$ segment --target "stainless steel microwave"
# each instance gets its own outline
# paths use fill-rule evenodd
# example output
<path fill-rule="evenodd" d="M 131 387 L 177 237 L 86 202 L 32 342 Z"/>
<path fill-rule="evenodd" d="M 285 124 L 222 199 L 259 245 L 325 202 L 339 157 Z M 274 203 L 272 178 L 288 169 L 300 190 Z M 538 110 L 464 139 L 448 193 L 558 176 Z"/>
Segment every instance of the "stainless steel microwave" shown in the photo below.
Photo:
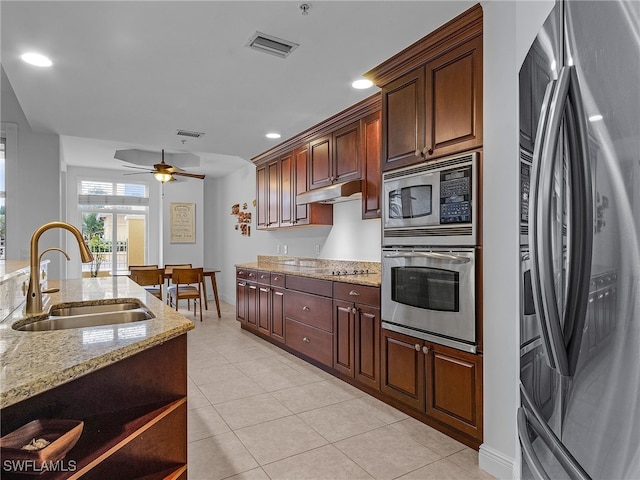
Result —
<path fill-rule="evenodd" d="M 432 161 L 388 172 L 383 175 L 383 232 L 382 245 L 387 247 L 396 246 L 439 246 L 474 246 L 477 242 L 476 234 L 477 198 L 477 172 L 478 152 Z"/>

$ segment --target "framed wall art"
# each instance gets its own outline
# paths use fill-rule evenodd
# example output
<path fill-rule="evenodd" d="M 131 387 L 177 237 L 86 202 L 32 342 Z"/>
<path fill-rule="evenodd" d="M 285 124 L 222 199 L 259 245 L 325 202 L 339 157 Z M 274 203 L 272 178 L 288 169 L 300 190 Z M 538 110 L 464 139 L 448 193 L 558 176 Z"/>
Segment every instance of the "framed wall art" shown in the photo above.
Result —
<path fill-rule="evenodd" d="M 172 202 L 169 209 L 170 215 L 170 243 L 196 243 L 195 228 L 195 203 L 184 203 Z"/>

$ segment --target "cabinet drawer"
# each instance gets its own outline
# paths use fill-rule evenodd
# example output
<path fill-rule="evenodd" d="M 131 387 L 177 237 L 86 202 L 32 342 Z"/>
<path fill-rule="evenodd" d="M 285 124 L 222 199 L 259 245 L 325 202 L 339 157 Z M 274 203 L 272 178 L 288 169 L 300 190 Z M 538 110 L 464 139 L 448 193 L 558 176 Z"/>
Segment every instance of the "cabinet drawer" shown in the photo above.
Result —
<path fill-rule="evenodd" d="M 285 274 L 277 273 L 273 273 L 273 271 L 270 275 L 270 281 L 272 286 L 276 286 L 283 287 L 285 286 Z"/>
<path fill-rule="evenodd" d="M 366 286 L 354 284 L 338 282 L 334 282 L 334 298 L 346 301 L 379 307 L 380 303 L 380 291 L 379 287 Z"/>
<path fill-rule="evenodd" d="M 331 332 L 332 332 L 332 299 L 299 292 L 287 291 L 285 298 L 285 316 L 305 324 Z"/>
<path fill-rule="evenodd" d="M 332 342 L 333 338 L 332 334 L 287 318 L 285 332 L 285 341 L 286 345 L 305 355 L 331 367 L 333 363 L 332 356 Z"/>
<path fill-rule="evenodd" d="M 255 280 L 256 276 L 256 271 L 251 269 L 240 268 L 236 268 L 236 277 L 242 279 L 248 279 Z M 250 278 L 249 276 L 250 271 L 253 274 Z"/>
<path fill-rule="evenodd" d="M 271 274 L 269 271 L 262 271 L 258 270 L 256 273 L 257 282 L 259 283 L 266 284 L 270 284 L 270 280 Z"/>
<path fill-rule="evenodd" d="M 286 275 L 286 288 L 288 289 L 300 291 L 328 297 L 332 297 L 332 283 L 331 281 L 292 275 Z"/>

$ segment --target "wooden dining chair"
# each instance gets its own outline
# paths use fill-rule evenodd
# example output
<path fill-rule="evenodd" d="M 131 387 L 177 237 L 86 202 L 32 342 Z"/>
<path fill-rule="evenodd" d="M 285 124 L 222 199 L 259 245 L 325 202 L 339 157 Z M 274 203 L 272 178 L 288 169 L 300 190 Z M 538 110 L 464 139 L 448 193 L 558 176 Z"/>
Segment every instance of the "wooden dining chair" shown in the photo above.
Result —
<path fill-rule="evenodd" d="M 171 286 L 172 280 L 172 273 L 174 268 L 192 268 L 192 263 L 184 263 L 182 264 L 164 264 L 164 276 L 167 281 L 167 290 Z M 169 298 L 167 295 L 167 304 L 169 304 Z"/>
<path fill-rule="evenodd" d="M 135 270 L 150 270 L 157 269 L 159 268 L 157 264 L 147 264 L 145 265 L 129 265 L 129 269 L 130 271 Z"/>
<path fill-rule="evenodd" d="M 178 311 L 178 302 L 182 299 L 186 299 L 188 303 L 188 308 L 190 311 L 190 300 L 194 299 L 194 317 L 196 314 L 196 300 L 198 301 L 200 309 L 200 319 L 202 322 L 202 293 L 201 286 L 203 282 L 203 268 L 178 268 L 174 267 L 172 271 L 172 284 L 167 291 L 167 298 L 170 305 L 173 306 L 175 301 L 175 307 Z"/>
<path fill-rule="evenodd" d="M 143 269 L 130 267 L 130 273 L 129 277 L 135 282 L 144 287 L 150 293 L 162 300 L 162 286 L 164 282 L 164 270 L 159 268 L 152 269 L 142 268 Z"/>

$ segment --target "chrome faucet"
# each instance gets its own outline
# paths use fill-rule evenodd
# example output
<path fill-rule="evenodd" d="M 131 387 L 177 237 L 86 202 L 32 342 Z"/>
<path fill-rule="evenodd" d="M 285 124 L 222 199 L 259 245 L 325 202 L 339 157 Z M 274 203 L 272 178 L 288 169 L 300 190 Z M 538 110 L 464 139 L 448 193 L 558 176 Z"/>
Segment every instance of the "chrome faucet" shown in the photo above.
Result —
<path fill-rule="evenodd" d="M 32 236 L 30 246 L 30 276 L 25 309 L 26 314 L 37 314 L 42 312 L 42 293 L 40 287 L 39 275 L 40 269 L 40 260 L 42 256 L 48 249 L 39 254 L 38 249 L 39 238 L 45 231 L 56 228 L 62 228 L 67 230 L 73 234 L 79 246 L 82 263 L 92 262 L 93 256 L 83 239 L 80 231 L 74 226 L 65 222 L 55 221 L 44 224 L 36 229 Z"/>

